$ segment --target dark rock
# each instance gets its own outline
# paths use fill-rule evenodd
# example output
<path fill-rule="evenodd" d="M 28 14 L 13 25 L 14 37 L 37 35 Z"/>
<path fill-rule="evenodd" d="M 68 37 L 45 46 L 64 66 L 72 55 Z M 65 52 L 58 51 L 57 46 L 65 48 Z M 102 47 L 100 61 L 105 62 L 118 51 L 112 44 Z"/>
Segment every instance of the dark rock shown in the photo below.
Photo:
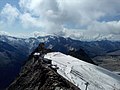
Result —
<path fill-rule="evenodd" d="M 93 62 L 93 61 L 87 54 L 83 49 L 78 49 L 80 50 L 72 50 L 68 52 L 68 54 L 74 57 L 89 63 L 93 64 L 98 65 Z"/>

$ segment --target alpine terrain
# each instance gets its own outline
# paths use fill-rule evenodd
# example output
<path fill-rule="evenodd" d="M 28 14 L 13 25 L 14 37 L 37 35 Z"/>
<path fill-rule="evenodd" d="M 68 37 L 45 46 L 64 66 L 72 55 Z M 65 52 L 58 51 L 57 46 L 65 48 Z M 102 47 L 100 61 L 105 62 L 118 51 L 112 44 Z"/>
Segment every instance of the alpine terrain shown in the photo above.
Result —
<path fill-rule="evenodd" d="M 8 90 L 120 90 L 120 76 L 117 75 L 112 72 L 95 65 L 91 64 L 76 58 L 69 55 L 66 55 L 60 52 L 54 52 L 50 49 L 46 49 L 42 46 L 41 47 L 43 48 L 38 47 L 29 57 L 27 61 L 19 75 L 15 80 L 7 89 Z M 43 44 L 39 44 L 41 45 Z"/>
<path fill-rule="evenodd" d="M 120 70 L 119 65 L 120 67 L 120 56 L 119 58 L 120 52 L 120 42 L 118 41 L 101 40 L 95 41 L 86 41 L 74 40 L 70 38 L 66 38 L 58 36 L 54 36 L 48 35 L 50 36 L 39 37 L 41 36 L 34 38 L 36 37 L 26 38 L 21 38 L 5 35 L 0 35 L 0 73 L 0 89 L 3 89 L 7 87 L 13 81 L 20 71 L 21 68 L 24 64 L 31 53 L 36 49 L 39 44 L 39 43 L 44 42 L 46 46 L 46 48 L 52 49 L 55 52 L 59 52 L 63 53 L 67 55 L 70 55 L 74 57 L 89 63 L 93 64 L 98 65 L 114 72 L 119 74 Z"/>

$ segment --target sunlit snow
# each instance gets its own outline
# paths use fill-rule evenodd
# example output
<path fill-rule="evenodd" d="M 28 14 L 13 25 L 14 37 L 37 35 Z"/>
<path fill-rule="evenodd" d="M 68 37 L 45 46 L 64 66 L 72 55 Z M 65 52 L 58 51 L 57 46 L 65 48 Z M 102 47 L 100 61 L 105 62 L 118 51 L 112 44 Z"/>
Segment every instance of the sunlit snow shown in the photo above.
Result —
<path fill-rule="evenodd" d="M 82 90 L 120 90 L 120 76 L 117 75 L 109 71 L 98 66 L 93 65 L 83 61 L 75 58 L 71 56 L 63 54 L 59 52 L 52 52 L 54 53 L 49 53 L 45 55 L 45 58 L 52 60 L 52 64 L 55 65 L 56 65 L 60 68 L 57 71 L 58 73 L 71 82 L 77 86 Z"/>

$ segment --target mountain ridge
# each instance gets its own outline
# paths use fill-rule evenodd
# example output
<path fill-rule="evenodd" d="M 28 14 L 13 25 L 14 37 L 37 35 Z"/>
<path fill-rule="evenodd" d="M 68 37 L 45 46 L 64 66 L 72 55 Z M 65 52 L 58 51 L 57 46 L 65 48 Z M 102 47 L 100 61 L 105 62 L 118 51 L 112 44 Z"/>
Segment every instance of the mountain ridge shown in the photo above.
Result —
<path fill-rule="evenodd" d="M 10 57 L 11 56 L 6 56 L 7 55 L 6 54 L 0 51 L 0 53 L 2 53 L 1 57 L 4 56 L 5 56 L 7 57 L 0 61 L 1 65 L 3 65 L 3 62 L 6 61 L 7 61 L 6 63 L 10 62 L 9 63 L 9 66 L 13 66 L 13 65 L 17 66 L 19 64 L 21 63 L 21 64 L 25 62 L 28 56 L 39 44 L 40 42 L 44 42 L 45 43 L 47 48 L 53 49 L 54 51 L 58 51 L 63 53 L 66 54 L 70 54 L 68 53 L 72 50 L 76 50 L 78 51 L 79 49 L 83 49 L 87 55 L 91 58 L 101 55 L 106 55 L 108 52 L 117 50 L 119 49 L 120 51 L 120 42 L 118 41 L 109 41 L 105 40 L 101 41 L 90 41 L 92 42 L 84 41 L 74 40 L 70 38 L 66 38 L 57 36 L 58 37 L 54 36 L 50 36 L 34 38 L 25 38 L 27 39 L 22 38 L 18 38 L 10 36 L 5 35 L 3 36 L 4 35 L 0 36 L 0 41 L 8 44 L 9 45 L 15 48 L 18 51 L 15 53 L 21 53 L 22 55 L 19 54 L 18 57 L 15 57 L 15 54 L 12 54 L 13 53 L 11 49 L 11 53 L 8 53 L 12 56 L 16 58 L 14 58 Z M 6 85 L 2 82 L 4 81 L 2 77 L 9 74 L 11 74 L 8 72 L 11 72 L 13 70 L 15 71 L 14 73 L 17 74 L 18 74 L 18 70 L 17 73 L 16 73 L 15 69 L 16 67 L 14 69 L 10 67 L 8 67 L 9 69 L 9 71 L 8 71 L 6 70 L 7 64 L 5 64 L 4 65 L 5 67 L 0 68 L 2 74 L 3 71 L 5 73 L 6 71 L 6 74 L 1 76 L 0 74 L 2 81 L 1 79 L 0 83 L 2 83 L 2 86 Z M 16 61 L 19 63 L 17 64 L 14 64 L 11 60 L 11 58 L 14 60 L 12 61 Z M 7 79 L 4 77 L 5 79 L 9 81 L 10 80 L 8 79 L 12 77 L 7 78 Z M 2 44 L 1 49 L 2 47 L 1 51 L 4 48 Z M 25 60 L 19 60 L 23 58 Z M 5 51 L 9 51 L 7 50 L 5 49 Z M 12 80 L 14 79 L 13 77 Z M 24 56 L 26 57 L 23 57 Z M 19 68 L 20 70 L 20 67 Z"/>
<path fill-rule="evenodd" d="M 119 90 L 120 88 L 119 83 L 120 85 L 120 80 L 119 76 L 107 70 L 103 69 L 99 67 L 83 61 L 79 59 L 73 57 L 69 55 L 66 55 L 60 52 L 53 52 L 52 50 L 48 49 L 43 49 L 43 44 L 39 44 L 41 45 L 31 54 L 23 68 L 20 70 L 22 70 L 19 75 L 14 81 L 7 89 L 8 90 L 62 90 L 83 90 L 87 89 L 88 90 L 111 90 L 116 89 L 114 90 Z M 105 77 L 109 79 L 106 81 Z M 45 55 L 44 57 L 42 56 Z M 39 56 L 38 54 L 39 52 Z M 42 45 L 42 48 L 41 46 Z"/>
<path fill-rule="evenodd" d="M 45 63 L 44 59 L 42 58 L 40 58 L 42 56 L 39 56 L 39 59 L 38 58 L 36 59 L 34 55 L 34 53 L 37 51 L 34 51 L 29 57 L 18 77 L 7 89 L 8 90 L 62 90 L 60 89 L 65 90 L 80 90 L 79 88 L 67 80 L 57 73 L 55 69 L 54 69 L 50 66 L 48 65 L 52 63 Z M 51 52 L 48 50 L 50 49 L 46 50 L 46 52 Z"/>

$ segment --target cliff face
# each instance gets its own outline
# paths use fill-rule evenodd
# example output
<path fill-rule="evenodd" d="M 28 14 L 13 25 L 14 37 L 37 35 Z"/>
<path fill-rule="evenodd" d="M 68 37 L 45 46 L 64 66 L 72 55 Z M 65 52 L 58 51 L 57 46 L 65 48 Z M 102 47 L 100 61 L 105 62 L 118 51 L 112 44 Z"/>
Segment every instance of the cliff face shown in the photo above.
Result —
<path fill-rule="evenodd" d="M 19 75 L 16 79 L 7 89 L 8 90 L 80 90 L 79 88 L 68 81 L 57 73 L 56 70 L 51 67 L 50 64 L 46 63 L 48 62 L 42 62 L 44 61 L 43 59 L 45 58 L 40 59 L 36 58 L 32 55 L 30 57 L 22 69 L 22 70 Z"/>

